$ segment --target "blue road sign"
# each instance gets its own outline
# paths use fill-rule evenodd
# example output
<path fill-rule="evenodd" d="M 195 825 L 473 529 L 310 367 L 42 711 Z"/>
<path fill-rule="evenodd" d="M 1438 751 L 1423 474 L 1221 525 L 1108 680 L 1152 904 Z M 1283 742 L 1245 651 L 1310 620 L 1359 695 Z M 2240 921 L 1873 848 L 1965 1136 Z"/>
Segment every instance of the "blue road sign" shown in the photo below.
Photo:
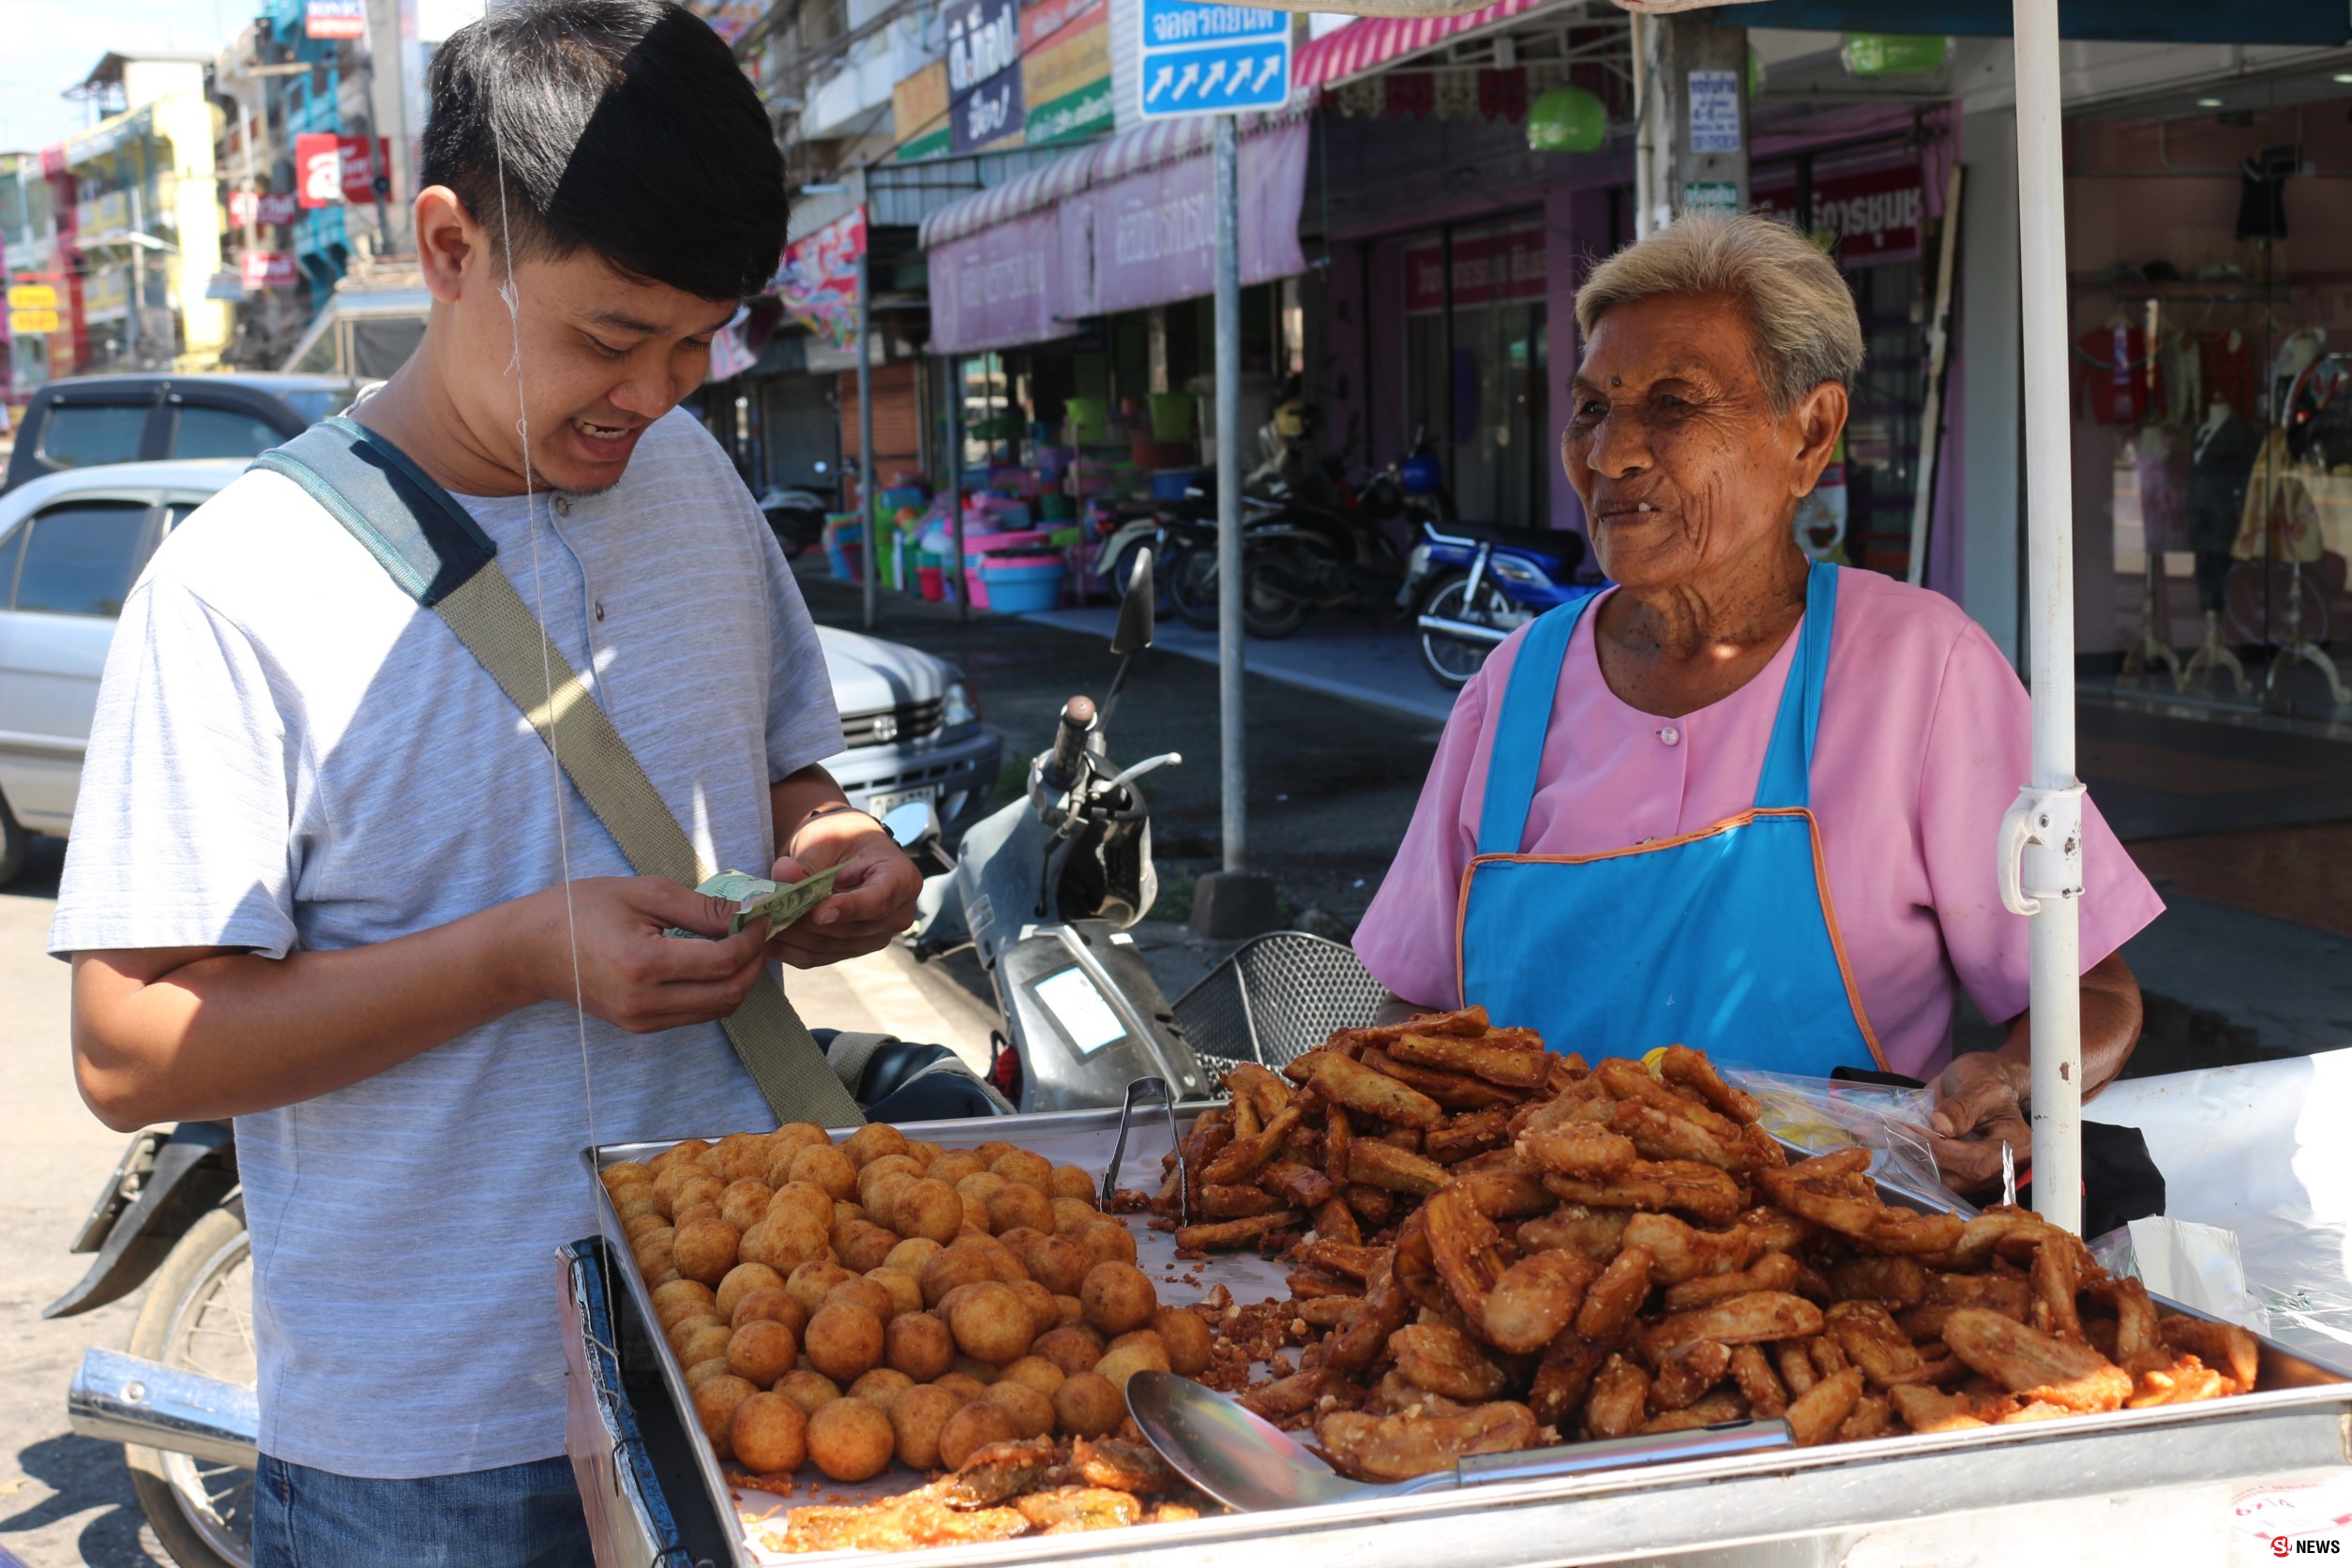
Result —
<path fill-rule="evenodd" d="M 1253 7 L 1197 4 L 1192 0 L 1143 0 L 1139 83 L 1141 115 L 1152 118 L 1280 107 L 1289 96 L 1291 20 L 1289 12 Z"/>

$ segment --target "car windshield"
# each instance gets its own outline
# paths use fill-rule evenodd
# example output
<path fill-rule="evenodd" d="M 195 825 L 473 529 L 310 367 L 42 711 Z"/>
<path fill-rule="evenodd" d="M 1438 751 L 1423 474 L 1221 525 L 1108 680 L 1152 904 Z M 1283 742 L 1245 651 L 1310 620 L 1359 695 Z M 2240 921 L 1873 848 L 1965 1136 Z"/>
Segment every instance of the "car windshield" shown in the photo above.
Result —
<path fill-rule="evenodd" d="M 341 400 L 338 393 L 324 389 L 297 389 L 279 392 L 279 398 L 308 424 L 314 424 L 339 411 Z"/>

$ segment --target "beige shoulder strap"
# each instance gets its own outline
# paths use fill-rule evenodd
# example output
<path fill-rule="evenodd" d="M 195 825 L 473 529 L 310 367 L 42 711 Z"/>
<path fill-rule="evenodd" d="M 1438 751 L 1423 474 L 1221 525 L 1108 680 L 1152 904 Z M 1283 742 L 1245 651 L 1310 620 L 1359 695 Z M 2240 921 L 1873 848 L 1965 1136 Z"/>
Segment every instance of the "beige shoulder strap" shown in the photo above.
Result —
<path fill-rule="evenodd" d="M 431 606 L 528 719 L 637 872 L 695 886 L 716 870 L 701 863 L 686 835 L 615 729 L 494 560 Z M 736 1013 L 721 1021 L 734 1050 L 780 1123 L 807 1121 L 830 1128 L 863 1124 L 862 1113 L 770 972 L 762 973 Z M 550 671 L 557 677 L 548 697 Z"/>

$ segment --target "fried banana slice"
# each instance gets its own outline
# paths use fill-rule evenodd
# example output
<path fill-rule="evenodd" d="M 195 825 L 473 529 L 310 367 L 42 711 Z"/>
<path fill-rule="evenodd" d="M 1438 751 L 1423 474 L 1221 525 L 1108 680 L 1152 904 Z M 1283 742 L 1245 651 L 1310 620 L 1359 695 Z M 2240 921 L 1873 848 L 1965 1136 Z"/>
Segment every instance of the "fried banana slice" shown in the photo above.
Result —
<path fill-rule="evenodd" d="M 1722 1299 L 1759 1290 L 1794 1292 L 1802 1270 L 1794 1257 L 1784 1253 L 1767 1253 L 1747 1270 L 1724 1274 L 1703 1275 L 1669 1286 L 1663 1297 L 1664 1308 L 1669 1313 L 1692 1310 Z"/>
<path fill-rule="evenodd" d="M 1517 1048 L 1463 1037 L 1406 1033 L 1385 1048 L 1389 1056 L 1398 1062 L 1465 1074 L 1504 1088 L 1527 1091 L 1542 1088 L 1548 1077 L 1550 1063 L 1542 1049 Z"/>
<path fill-rule="evenodd" d="M 1642 1424 L 1638 1430 L 1642 1435 L 1651 1435 L 1696 1428 L 1741 1419 L 1750 1413 L 1744 1399 L 1736 1390 L 1723 1389 L 1711 1393 L 1686 1408 L 1662 1411 Z"/>
<path fill-rule="evenodd" d="M 1594 1377 L 1608 1353 L 1578 1336 L 1572 1328 L 1563 1331 L 1545 1350 L 1530 1383 L 1528 1404 L 1541 1425 L 1564 1432 L 1570 1430 L 1571 1420 L 1583 1406 Z"/>
<path fill-rule="evenodd" d="M 1551 1127 L 1527 1130 L 1519 1138 L 1515 1145 L 1519 1155 L 1545 1170 L 1575 1178 L 1604 1180 L 1623 1175 L 1635 1166 L 1639 1153 L 1632 1138 L 1594 1123 L 1571 1122 Z"/>
<path fill-rule="evenodd" d="M 1586 1435 L 1594 1439 L 1614 1439 L 1632 1435 L 1640 1429 L 1646 1414 L 1651 1378 L 1644 1368 L 1621 1354 L 1611 1354 L 1592 1381 L 1585 1406 Z"/>
<path fill-rule="evenodd" d="M 1885 1436 L 1892 1429 L 1892 1409 L 1885 1395 L 1866 1394 L 1858 1399 L 1854 1410 L 1836 1430 L 1835 1441 L 1860 1441 Z"/>
<path fill-rule="evenodd" d="M 1305 1246 L 1302 1255 L 1303 1261 L 1362 1280 L 1368 1280 L 1376 1269 L 1388 1259 L 1388 1249 L 1357 1244 L 1353 1245 L 1319 1237 Z"/>
<path fill-rule="evenodd" d="M 1174 1472 L 1150 1445 L 1107 1438 L 1098 1440 L 1078 1439 L 1072 1447 L 1071 1462 L 1078 1474 L 1089 1485 L 1149 1496 L 1169 1490 L 1178 1483 Z"/>
<path fill-rule="evenodd" d="M 1745 1210 L 1735 1219 L 1735 1226 L 1747 1231 L 1755 1241 L 1759 1252 L 1792 1252 L 1818 1232 L 1817 1227 L 1778 1206 L 1763 1204 Z"/>
<path fill-rule="evenodd" d="M 1366 1275 L 1366 1293 L 1353 1302 L 1325 1342 L 1326 1366 L 1351 1374 L 1370 1365 L 1385 1347 L 1391 1334 L 1405 1323 L 1413 1304 L 1395 1276 L 1394 1249 L 1384 1249 L 1387 1254 Z"/>
<path fill-rule="evenodd" d="M 1380 1140 L 1358 1136 L 1351 1141 L 1349 1158 L 1349 1176 L 1353 1183 L 1413 1196 L 1426 1197 L 1447 1183 L 1448 1169 L 1423 1155 Z"/>
<path fill-rule="evenodd" d="M 2022 1259 L 2043 1240 L 2070 1234 L 2027 1211 L 1998 1207 L 1987 1210 L 1963 1225 L 1960 1234 L 1949 1250 L 1952 1266 L 1963 1272 L 1982 1270 L 1996 1249 L 2008 1258 Z"/>
<path fill-rule="evenodd" d="M 1365 1066 L 1426 1096 L 1447 1110 L 1467 1111 L 1492 1108 L 1514 1110 L 1525 1102 L 1529 1092 L 1505 1088 L 1468 1075 L 1400 1061 L 1380 1048 L 1368 1048 L 1360 1059 Z"/>
<path fill-rule="evenodd" d="M 1833 1376 L 1822 1379 L 1790 1403 L 1785 1413 L 1798 1446 L 1814 1446 L 1832 1440 L 1857 1406 L 1864 1390 L 1864 1376 L 1859 1369 L 1849 1368 Z"/>
<path fill-rule="evenodd" d="M 1454 1117 L 1427 1132 L 1424 1140 L 1424 1153 L 1440 1164 L 1450 1164 L 1510 1145 L 1509 1124 L 1513 1108 L 1500 1105 Z"/>
<path fill-rule="evenodd" d="M 1579 1204 L 1562 1204 L 1551 1214 L 1530 1220 L 1520 1226 L 1515 1239 L 1523 1253 L 1571 1248 L 1604 1265 L 1616 1256 L 1630 1220 L 1636 1216 L 1632 1211 L 1621 1209 L 1591 1209 Z"/>
<path fill-rule="evenodd" d="M 1719 1341 L 1704 1340 L 1685 1346 L 1662 1360 L 1651 1384 L 1649 1403 L 1659 1411 L 1681 1410 L 1692 1406 L 1719 1382 L 1729 1370 L 1732 1348 Z"/>
<path fill-rule="evenodd" d="M 2126 1401 L 2127 1408 L 2136 1409 L 2197 1402 L 2223 1396 L 2233 1385 L 2217 1371 L 2208 1367 L 2194 1355 L 2185 1355 L 2166 1365 L 2147 1367 L 2136 1373 L 2134 1395 Z"/>
<path fill-rule="evenodd" d="M 1731 1348 L 1728 1370 L 1748 1403 L 1752 1415 L 1760 1420 L 1773 1419 L 1784 1413 L 1788 1404 L 1788 1393 L 1759 1345 L 1748 1344 Z"/>
<path fill-rule="evenodd" d="M 2206 1320 L 2179 1314 L 2164 1314 L 2158 1321 L 2163 1343 L 2177 1353 L 2194 1354 L 2207 1365 L 2225 1374 L 2236 1385 L 2236 1392 L 2251 1392 L 2256 1387 L 2259 1368 L 2259 1343 L 2250 1332 L 2233 1323 Z"/>
<path fill-rule="evenodd" d="M 1296 1092 L 1277 1075 L 1267 1068 L 1255 1063 L 1238 1063 L 1225 1074 L 1224 1082 L 1237 1101 L 1246 1098 L 1258 1112 L 1261 1126 L 1291 1103 Z"/>
<path fill-rule="evenodd" d="M 1606 1123 L 1608 1129 L 1628 1138 L 1642 1157 L 1653 1160 L 1681 1160 L 1700 1163 L 1736 1173 L 1748 1168 L 1750 1153 L 1741 1142 L 1726 1145 L 1695 1122 L 1646 1102 L 1621 1101 Z"/>
<path fill-rule="evenodd" d="M 1963 1395 L 1948 1394 L 1924 1384 L 1908 1384 L 1889 1389 L 1889 1396 L 1894 1410 L 1912 1432 L 1933 1433 L 1982 1428 L 1989 1424 L 1977 1413 L 1974 1401 Z"/>
<path fill-rule="evenodd" d="M 1750 1265 L 1757 1254 L 1753 1237 L 1743 1227 L 1702 1232 L 1671 1214 L 1636 1214 L 1624 1224 L 1621 1244 L 1645 1247 L 1653 1255 L 1652 1282 L 1671 1286 L 1702 1276 L 1735 1274 Z"/>
<path fill-rule="evenodd" d="M 1264 1123 L 1259 1133 L 1246 1137 L 1237 1137 L 1211 1159 L 1199 1174 L 1203 1185 L 1248 1184 L 1280 1151 L 1290 1129 L 1303 1120 L 1304 1108 L 1295 1101 Z"/>
<path fill-rule="evenodd" d="M 1696 1123 L 1726 1146 L 1739 1142 L 1739 1123 L 1704 1104 L 1697 1096 L 1657 1080 L 1640 1063 L 1615 1057 L 1597 1063 L 1593 1074 L 1619 1101 L 1632 1100 L 1647 1104 Z"/>
<path fill-rule="evenodd" d="M 1876 1302 L 1849 1301 L 1835 1304 L 1825 1314 L 1827 1332 L 1835 1340 L 1852 1365 L 1862 1369 L 1872 1385 L 1880 1390 L 1934 1380 L 1924 1360 L 1884 1308 Z"/>
<path fill-rule="evenodd" d="M 1321 1170 L 1299 1161 L 1278 1158 L 1268 1163 L 1258 1174 L 1257 1184 L 1259 1188 L 1283 1199 L 1289 1206 L 1311 1210 L 1329 1201 L 1336 1193 L 1336 1187 Z"/>
<path fill-rule="evenodd" d="M 1703 1340 L 1717 1340 L 1728 1345 L 1802 1337 L 1821 1333 L 1824 1325 L 1822 1311 L 1811 1302 L 1785 1292 L 1758 1291 L 1719 1302 L 1692 1311 L 1673 1314 L 1642 1332 L 1639 1344 L 1645 1358 L 1654 1365 L 1686 1347 Z"/>
<path fill-rule="evenodd" d="M 1283 1199 L 1254 1184 L 1237 1185 L 1217 1184 L 1202 1185 L 1198 1211 L 1208 1220 L 1216 1221 L 1254 1217 L 1289 1208 Z"/>
<path fill-rule="evenodd" d="M 782 1536 L 766 1538 L 792 1554 L 854 1550 L 890 1552 L 941 1545 L 1006 1540 L 1026 1534 L 1031 1528 L 1026 1516 L 1013 1507 L 957 1510 L 919 1492 L 875 1504 L 850 1506 L 812 1506 L 794 1509 L 786 1514 Z"/>
<path fill-rule="evenodd" d="M 1974 1370 L 2031 1401 L 2058 1406 L 2072 1411 L 2115 1410 L 2133 1393 L 2132 1377 L 2087 1344 L 2064 1340 L 1983 1308 L 1960 1308 L 1952 1313 L 1941 1332 L 1945 1343 Z"/>
<path fill-rule="evenodd" d="M 1612 1342 L 1629 1326 L 1651 1287 L 1653 1256 L 1648 1247 L 1636 1244 L 1624 1245 L 1589 1288 L 1575 1321 L 1575 1331 L 1586 1340 L 1597 1343 Z"/>
<path fill-rule="evenodd" d="M 1443 1116 L 1442 1108 L 1432 1098 L 1363 1063 L 1327 1050 L 1310 1053 L 1290 1065 L 1310 1064 L 1309 1082 L 1332 1102 L 1354 1111 L 1405 1126 L 1425 1128 L 1436 1124 Z"/>
<path fill-rule="evenodd" d="M 2028 1279 L 2014 1274 L 1978 1274 L 1929 1272 L 1926 1283 L 1926 1297 L 1921 1305 L 1903 1312 L 1898 1319 L 1899 1327 L 1914 1341 L 1940 1339 L 1942 1329 L 1952 1311 L 1962 1306 L 1981 1307 L 2022 1322 L 2030 1315 L 2031 1294 Z"/>
<path fill-rule="evenodd" d="M 1501 1350 L 1518 1354 L 1532 1353 L 1546 1345 L 1576 1319 L 1588 1289 L 1600 1271 L 1598 1265 L 1577 1251 L 1538 1252 L 1505 1268 L 1489 1293 L 1477 1322 L 1488 1339 Z"/>
<path fill-rule="evenodd" d="M 1416 1387 L 1457 1400 L 1479 1402 L 1493 1399 L 1509 1388 L 1510 1375 L 1456 1328 L 1443 1323 L 1417 1323 L 1399 1328 L 1390 1336 L 1389 1347 L 1399 1373 Z"/>
<path fill-rule="evenodd" d="M 1044 1534 L 1055 1535 L 1126 1527 L 1141 1521 L 1143 1506 L 1128 1492 L 1105 1487 L 1066 1485 L 1017 1497 L 1011 1504 L 1030 1525 Z"/>
<path fill-rule="evenodd" d="M 1715 1225 L 1728 1224 L 1738 1214 L 1741 1201 L 1738 1185 L 1724 1170 L 1694 1161 L 1640 1161 L 1620 1175 L 1597 1181 L 1548 1173 L 1544 1178 L 1545 1186 L 1562 1200 L 1596 1207 L 1622 1207 L 1654 1212 L 1673 1210 Z"/>
<path fill-rule="evenodd" d="M 1353 1478 L 1369 1481 L 1402 1480 L 1449 1468 L 1468 1455 L 1516 1451 L 1532 1446 L 1538 1441 L 1538 1426 L 1526 1405 L 1497 1401 L 1451 1416 L 1369 1416 L 1356 1411 L 1336 1411 L 1324 1418 L 1318 1430 L 1321 1447 L 1335 1468 Z"/>
<path fill-rule="evenodd" d="M 1666 1082 L 1696 1091 L 1716 1110 L 1736 1123 L 1750 1123 L 1757 1122 L 1762 1108 L 1754 1097 L 1724 1081 L 1704 1054 L 1681 1044 L 1667 1046 L 1660 1061 L 1660 1074 Z"/>
<path fill-rule="evenodd" d="M 2028 1275 L 2033 1295 L 2032 1322 L 2042 1332 L 2078 1341 L 2085 1338 L 2077 1300 L 2087 1275 L 2101 1272 L 2080 1241 L 2070 1234 L 2045 1238 L 2036 1246 Z"/>
<path fill-rule="evenodd" d="M 1045 1484 L 1066 1456 L 1048 1437 L 990 1443 L 972 1453 L 957 1470 L 927 1489 L 937 1500 L 960 1509 L 988 1507 Z"/>
<path fill-rule="evenodd" d="M 1249 1244 L 1274 1231 L 1303 1225 L 1306 1216 L 1295 1210 L 1284 1210 L 1267 1214 L 1216 1223 L 1181 1227 L 1173 1233 L 1178 1248 L 1195 1251 L 1209 1251 Z"/>

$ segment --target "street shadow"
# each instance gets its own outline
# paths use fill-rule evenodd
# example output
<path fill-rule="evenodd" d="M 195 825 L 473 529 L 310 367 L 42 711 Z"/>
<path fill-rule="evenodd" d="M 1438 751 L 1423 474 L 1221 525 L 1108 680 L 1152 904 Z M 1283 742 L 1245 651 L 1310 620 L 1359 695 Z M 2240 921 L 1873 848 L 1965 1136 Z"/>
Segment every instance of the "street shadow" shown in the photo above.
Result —
<path fill-rule="evenodd" d="M 53 899 L 57 897 L 65 856 L 66 841 L 62 837 L 37 834 L 33 836 L 25 867 L 15 879 L 0 885 L 0 896 L 23 897 Z"/>
<path fill-rule="evenodd" d="M 172 1568 L 169 1556 L 150 1549 L 143 1533 L 144 1523 L 119 1446 L 75 1435 L 60 1435 L 20 1449 L 14 1457 L 23 1473 L 53 1493 L 12 1515 L 0 1516 L 0 1544 L 17 1551 L 32 1568 L 41 1568 L 59 1560 L 27 1545 L 25 1538 L 95 1509 L 99 1511 L 82 1526 L 72 1544 L 73 1560 L 89 1568 Z"/>

